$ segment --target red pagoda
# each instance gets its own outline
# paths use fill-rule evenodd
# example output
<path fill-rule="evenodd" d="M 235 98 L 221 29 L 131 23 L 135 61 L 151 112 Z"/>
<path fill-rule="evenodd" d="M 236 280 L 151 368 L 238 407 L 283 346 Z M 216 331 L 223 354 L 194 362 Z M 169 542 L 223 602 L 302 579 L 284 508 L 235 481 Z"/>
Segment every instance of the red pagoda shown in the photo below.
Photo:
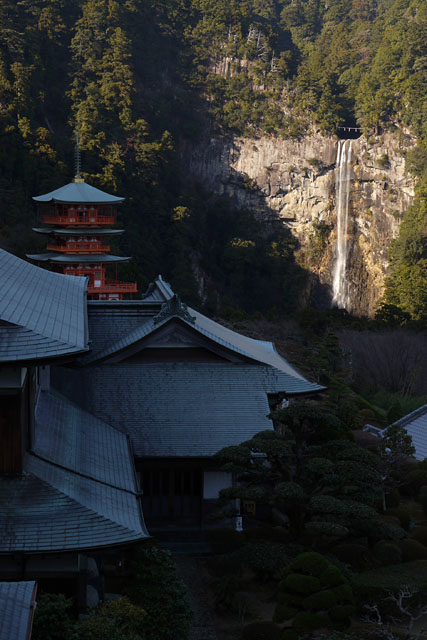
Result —
<path fill-rule="evenodd" d="M 124 230 L 111 228 L 116 222 L 116 206 L 125 199 L 111 195 L 88 184 L 78 174 L 73 182 L 46 194 L 32 198 L 39 204 L 39 219 L 45 226 L 32 229 L 35 231 L 49 236 L 47 247 L 48 253 L 26 256 L 39 264 L 43 262 L 51 264 L 54 271 L 69 275 L 89 276 L 88 298 L 95 300 L 122 300 L 125 295 L 137 292 L 137 283 L 118 282 L 117 277 L 117 264 L 130 261 L 129 257 L 114 256 L 110 254 L 110 247 L 106 242 L 108 237 L 120 235 Z M 115 278 L 107 278 L 107 267 L 115 264 Z"/>

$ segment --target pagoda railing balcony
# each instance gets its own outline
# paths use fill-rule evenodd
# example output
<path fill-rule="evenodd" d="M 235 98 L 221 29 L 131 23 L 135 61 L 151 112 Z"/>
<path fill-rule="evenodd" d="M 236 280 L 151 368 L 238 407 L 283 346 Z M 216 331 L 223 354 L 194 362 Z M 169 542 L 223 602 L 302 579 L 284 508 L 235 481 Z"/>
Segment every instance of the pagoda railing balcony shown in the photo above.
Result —
<path fill-rule="evenodd" d="M 103 285 L 96 287 L 89 284 L 88 289 L 88 294 L 92 295 L 95 294 L 120 293 L 137 293 L 137 284 L 117 281 L 112 282 L 107 280 Z"/>
<path fill-rule="evenodd" d="M 110 251 L 110 245 L 103 245 L 99 242 L 90 242 L 86 243 L 82 242 L 69 242 L 65 245 L 48 244 L 47 249 L 52 251 L 68 253 L 104 253 Z"/>
<path fill-rule="evenodd" d="M 77 227 L 84 226 L 101 226 L 114 225 L 116 221 L 116 216 L 86 215 L 77 215 L 65 216 L 46 214 L 41 216 L 41 221 L 46 224 L 77 226 Z"/>

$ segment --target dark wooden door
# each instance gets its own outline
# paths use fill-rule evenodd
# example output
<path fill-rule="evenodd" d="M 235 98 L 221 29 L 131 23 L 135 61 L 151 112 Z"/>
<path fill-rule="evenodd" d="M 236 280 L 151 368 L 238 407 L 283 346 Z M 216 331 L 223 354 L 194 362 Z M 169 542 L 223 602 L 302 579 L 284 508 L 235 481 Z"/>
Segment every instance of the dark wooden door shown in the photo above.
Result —
<path fill-rule="evenodd" d="M 144 516 L 148 523 L 153 523 L 170 521 L 179 524 L 196 524 L 200 523 L 202 492 L 202 470 L 198 469 L 173 468 L 169 469 L 150 469 L 142 472 L 143 507 Z"/>

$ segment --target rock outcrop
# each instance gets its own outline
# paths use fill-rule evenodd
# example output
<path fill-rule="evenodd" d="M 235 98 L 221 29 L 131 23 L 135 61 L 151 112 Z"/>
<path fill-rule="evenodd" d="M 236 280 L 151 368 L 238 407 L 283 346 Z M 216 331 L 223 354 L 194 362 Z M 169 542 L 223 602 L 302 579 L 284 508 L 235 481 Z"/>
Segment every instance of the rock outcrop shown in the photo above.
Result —
<path fill-rule="evenodd" d="M 186 171 L 204 184 L 207 189 L 219 195 L 226 195 L 238 207 L 250 207 L 260 216 L 278 216 L 298 239 L 301 247 L 297 257 L 303 265 L 316 274 L 321 282 L 330 288 L 336 245 L 335 168 L 337 137 L 313 133 L 298 141 L 271 137 L 223 139 L 214 138 L 182 150 L 183 163 Z M 410 136 L 400 131 L 399 135 L 389 133 L 373 138 L 360 137 L 353 142 L 352 177 L 350 195 L 350 214 L 347 273 L 351 302 L 349 310 L 360 315 L 372 315 L 383 291 L 388 262 L 388 250 L 391 241 L 398 233 L 401 220 L 414 195 L 414 179 L 405 172 L 404 152 L 416 143 Z"/>

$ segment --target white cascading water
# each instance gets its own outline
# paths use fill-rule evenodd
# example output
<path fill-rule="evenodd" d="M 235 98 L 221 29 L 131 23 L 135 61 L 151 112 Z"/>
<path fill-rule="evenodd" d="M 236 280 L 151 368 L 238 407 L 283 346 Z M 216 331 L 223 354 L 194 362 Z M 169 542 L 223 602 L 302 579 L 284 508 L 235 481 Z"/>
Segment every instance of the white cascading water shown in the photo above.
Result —
<path fill-rule="evenodd" d="M 333 289 L 333 304 L 339 307 L 348 309 L 350 305 L 348 283 L 346 277 L 348 221 L 351 171 L 352 139 L 338 142 L 335 176 L 336 194 L 337 226 L 337 234 L 336 257 L 334 268 L 332 285 Z"/>

